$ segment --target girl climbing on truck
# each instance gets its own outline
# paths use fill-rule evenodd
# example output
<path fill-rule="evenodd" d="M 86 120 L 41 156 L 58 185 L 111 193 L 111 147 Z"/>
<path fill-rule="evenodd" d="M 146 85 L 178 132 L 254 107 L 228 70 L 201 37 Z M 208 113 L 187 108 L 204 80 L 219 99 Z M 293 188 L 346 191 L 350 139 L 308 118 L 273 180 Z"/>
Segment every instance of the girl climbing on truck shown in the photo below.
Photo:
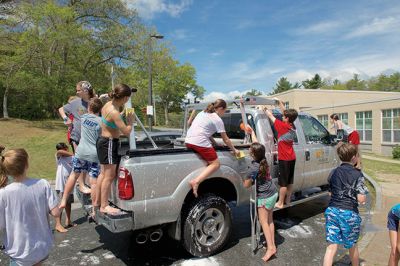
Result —
<path fill-rule="evenodd" d="M 207 167 L 194 179 L 190 181 L 190 186 L 192 187 L 194 196 L 197 197 L 199 184 L 203 181 L 220 167 L 220 162 L 213 146 L 216 146 L 216 143 L 212 136 L 215 132 L 220 134 L 224 142 L 232 151 L 237 157 L 240 153 L 233 145 L 226 133 L 224 124 L 221 118 L 225 113 L 227 106 L 226 102 L 220 98 L 213 103 L 209 104 L 206 109 L 198 114 L 194 119 L 188 131 L 185 139 L 185 143 L 188 148 L 197 152 L 201 158 L 207 162 Z"/>

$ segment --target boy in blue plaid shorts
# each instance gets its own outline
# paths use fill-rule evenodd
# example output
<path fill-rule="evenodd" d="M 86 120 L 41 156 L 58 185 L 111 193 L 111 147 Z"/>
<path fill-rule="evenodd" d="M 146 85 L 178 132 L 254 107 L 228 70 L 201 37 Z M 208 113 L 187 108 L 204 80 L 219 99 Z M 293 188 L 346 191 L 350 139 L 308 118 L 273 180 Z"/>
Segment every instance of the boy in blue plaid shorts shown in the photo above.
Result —
<path fill-rule="evenodd" d="M 349 254 L 351 259 L 352 265 L 359 265 L 359 254 L 357 246 L 357 242 L 359 237 L 361 225 L 361 218 L 358 209 L 358 204 L 365 204 L 367 194 L 368 190 L 365 185 L 362 172 L 353 166 L 358 159 L 358 150 L 355 145 L 344 143 L 337 147 L 337 152 L 342 164 L 331 172 L 328 180 L 331 196 L 329 205 L 325 212 L 326 224 L 326 239 L 329 244 L 324 257 L 324 266 L 332 265 L 334 257 L 337 251 L 338 245 L 342 245 L 349 250 Z"/>
<path fill-rule="evenodd" d="M 81 138 L 74 157 L 72 161 L 72 171 L 65 186 L 63 197 L 60 204 L 59 208 L 65 208 L 68 196 L 73 190 L 75 183 L 81 172 L 87 172 L 90 178 L 90 184 L 91 188 L 90 190 L 92 201 L 93 203 L 96 199 L 95 188 L 100 171 L 100 165 L 98 159 L 96 146 L 96 142 L 100 135 L 101 131 L 101 119 L 99 116 L 102 106 L 102 102 L 98 98 L 94 98 L 89 101 L 87 114 L 82 115 L 81 120 Z M 82 191 L 83 188 L 78 188 Z"/>

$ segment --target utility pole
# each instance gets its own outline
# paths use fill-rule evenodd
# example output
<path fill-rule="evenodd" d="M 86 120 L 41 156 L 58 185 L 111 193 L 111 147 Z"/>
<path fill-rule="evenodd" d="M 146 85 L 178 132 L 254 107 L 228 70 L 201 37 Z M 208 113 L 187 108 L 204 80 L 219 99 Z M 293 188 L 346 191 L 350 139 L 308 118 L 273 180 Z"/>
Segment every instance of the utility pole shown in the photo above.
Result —
<path fill-rule="evenodd" d="M 111 81 L 112 89 L 114 89 L 114 68 L 112 64 L 111 66 Z"/>
<path fill-rule="evenodd" d="M 152 89 L 152 40 L 153 38 L 158 39 L 162 39 L 165 37 L 161 35 L 150 35 L 149 38 L 149 45 L 148 49 L 149 53 L 148 58 L 149 81 L 148 96 L 148 110 L 147 110 L 149 130 L 152 131 L 152 116 L 154 115 L 155 109 L 153 104 Z"/>

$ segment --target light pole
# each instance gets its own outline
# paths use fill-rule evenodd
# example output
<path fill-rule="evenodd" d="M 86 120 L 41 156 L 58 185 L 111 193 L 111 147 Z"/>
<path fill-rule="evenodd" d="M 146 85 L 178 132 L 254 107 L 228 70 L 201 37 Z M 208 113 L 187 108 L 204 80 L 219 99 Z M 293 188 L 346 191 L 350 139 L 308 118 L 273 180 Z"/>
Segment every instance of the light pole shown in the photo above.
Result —
<path fill-rule="evenodd" d="M 165 37 L 161 35 L 151 34 L 153 35 L 149 35 L 149 50 L 148 61 L 149 77 L 148 100 L 148 104 L 152 110 L 154 115 L 153 101 L 152 96 L 152 39 L 162 39 Z M 148 118 L 149 130 L 152 131 L 152 114 L 148 114 Z"/>

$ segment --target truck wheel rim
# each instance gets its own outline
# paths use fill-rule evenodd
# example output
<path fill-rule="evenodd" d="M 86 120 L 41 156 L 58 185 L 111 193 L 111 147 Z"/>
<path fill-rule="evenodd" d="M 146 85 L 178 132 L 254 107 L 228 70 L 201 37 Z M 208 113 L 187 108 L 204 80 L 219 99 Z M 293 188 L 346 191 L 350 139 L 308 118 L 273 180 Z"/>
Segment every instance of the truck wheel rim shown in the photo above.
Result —
<path fill-rule="evenodd" d="M 224 222 L 225 218 L 222 212 L 218 209 L 214 208 L 210 208 L 203 212 L 199 218 L 196 222 L 195 227 L 195 236 L 200 244 L 206 246 L 210 246 L 219 240 L 224 230 L 225 226 Z"/>

